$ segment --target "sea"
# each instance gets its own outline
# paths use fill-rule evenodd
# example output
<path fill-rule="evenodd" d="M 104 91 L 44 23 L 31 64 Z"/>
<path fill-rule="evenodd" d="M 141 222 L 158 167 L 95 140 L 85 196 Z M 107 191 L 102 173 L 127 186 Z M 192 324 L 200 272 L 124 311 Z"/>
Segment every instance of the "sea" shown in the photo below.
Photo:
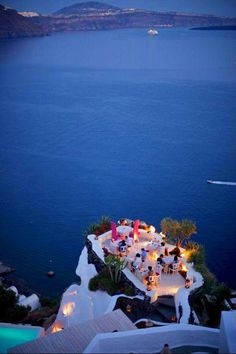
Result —
<path fill-rule="evenodd" d="M 205 247 L 207 265 L 220 281 L 226 282 L 231 288 L 236 289 L 234 271 L 236 267 L 236 186 L 207 184 L 207 179 L 236 182 L 236 31 L 201 31 L 184 28 L 160 28 L 157 36 L 149 36 L 146 29 L 134 29 L 88 32 L 60 33 L 45 37 L 4 40 L 0 41 L 0 235 L 0 259 L 16 269 L 15 275 L 25 280 L 30 287 L 44 296 L 59 296 L 73 281 L 78 281 L 75 271 L 84 242 L 84 232 L 90 224 L 98 221 L 101 216 L 109 216 L 115 221 L 121 218 L 140 219 L 160 230 L 160 220 L 165 217 L 181 219 L 187 218 L 196 222 L 198 233 L 191 238 Z M 50 270 L 55 271 L 55 277 L 49 279 L 46 274 Z"/>

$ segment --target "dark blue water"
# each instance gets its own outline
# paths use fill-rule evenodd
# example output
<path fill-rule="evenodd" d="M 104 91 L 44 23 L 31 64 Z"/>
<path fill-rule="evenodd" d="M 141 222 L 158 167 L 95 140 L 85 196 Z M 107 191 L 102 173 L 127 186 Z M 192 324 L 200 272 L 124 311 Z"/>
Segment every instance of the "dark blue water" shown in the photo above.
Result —
<path fill-rule="evenodd" d="M 235 153 L 236 149 L 236 102 L 235 98 L 236 78 L 236 60 L 235 31 L 192 31 L 185 29 L 165 29 L 155 39 L 147 35 L 145 30 L 127 30 L 84 33 L 59 34 L 51 37 L 0 41 L 0 94 L 1 100 L 0 167 L 1 182 L 0 189 L 0 258 L 13 265 L 17 270 L 16 274 L 26 279 L 30 286 L 44 294 L 54 295 L 59 293 L 74 280 L 74 272 L 83 244 L 83 230 L 102 215 L 109 215 L 115 220 L 121 217 L 140 218 L 157 226 L 163 217 L 190 218 L 197 222 L 198 233 L 193 239 L 205 245 L 208 265 L 218 278 L 235 288 L 236 283 L 231 271 L 236 267 L 236 220 L 236 187 L 206 184 L 207 179 L 236 181 Z M 50 268 L 56 271 L 56 277 L 50 280 L 44 275 Z"/>

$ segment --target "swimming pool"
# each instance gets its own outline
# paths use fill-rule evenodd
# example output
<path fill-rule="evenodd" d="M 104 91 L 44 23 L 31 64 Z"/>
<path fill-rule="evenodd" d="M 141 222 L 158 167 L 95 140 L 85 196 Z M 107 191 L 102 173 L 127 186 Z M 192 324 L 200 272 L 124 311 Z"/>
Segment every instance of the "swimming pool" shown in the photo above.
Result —
<path fill-rule="evenodd" d="M 36 327 L 24 325 L 16 325 L 5 323 L 0 323 L 0 353 L 7 353 L 7 350 L 12 347 L 16 346 L 35 339 L 44 334 L 44 331 L 42 327 Z"/>

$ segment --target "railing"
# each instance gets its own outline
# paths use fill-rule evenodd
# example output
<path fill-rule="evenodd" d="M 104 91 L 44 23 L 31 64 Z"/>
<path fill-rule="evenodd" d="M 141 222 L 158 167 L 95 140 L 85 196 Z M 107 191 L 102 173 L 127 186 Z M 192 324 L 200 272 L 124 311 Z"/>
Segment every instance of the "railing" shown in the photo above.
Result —
<path fill-rule="evenodd" d="M 98 334 L 91 342 L 85 350 L 84 353 L 117 353 L 117 348 L 119 348 L 119 353 L 154 353 L 160 352 L 164 344 L 168 343 L 170 348 L 175 348 L 185 346 L 203 346 L 211 348 L 219 348 L 219 330 L 215 329 L 197 326 L 178 324 L 172 324 L 162 327 L 158 327 L 154 328 L 133 330 L 124 332 L 106 333 Z"/>

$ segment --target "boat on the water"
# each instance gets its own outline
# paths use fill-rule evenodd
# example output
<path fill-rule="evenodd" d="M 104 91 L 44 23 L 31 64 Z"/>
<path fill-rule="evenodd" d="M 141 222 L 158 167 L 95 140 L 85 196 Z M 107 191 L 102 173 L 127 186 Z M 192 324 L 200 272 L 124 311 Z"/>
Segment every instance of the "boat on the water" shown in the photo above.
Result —
<path fill-rule="evenodd" d="M 153 36 L 158 35 L 158 31 L 154 29 L 149 29 L 147 32 L 148 34 Z"/>
<path fill-rule="evenodd" d="M 213 184 L 226 185 L 236 186 L 236 182 L 231 182 L 219 181 L 207 180 L 207 183 Z"/>

